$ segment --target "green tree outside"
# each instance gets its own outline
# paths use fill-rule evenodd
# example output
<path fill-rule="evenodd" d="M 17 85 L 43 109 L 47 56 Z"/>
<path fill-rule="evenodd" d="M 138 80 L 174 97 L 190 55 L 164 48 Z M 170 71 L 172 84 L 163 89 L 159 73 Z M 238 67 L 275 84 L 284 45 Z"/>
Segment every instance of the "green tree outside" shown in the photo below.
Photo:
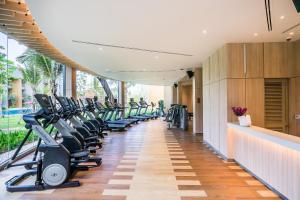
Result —
<path fill-rule="evenodd" d="M 7 87 L 11 82 L 12 81 L 16 79 L 13 76 L 13 74 L 17 68 L 14 63 L 13 61 L 8 60 L 5 53 L 2 52 L 6 49 L 2 46 L 0 46 L 0 106 L 0 111 L 2 118 L 3 116 L 3 111 L 2 113 L 5 104 L 4 100 L 8 101 L 7 100 L 7 98 L 4 98 L 4 96 L 7 92 Z"/>

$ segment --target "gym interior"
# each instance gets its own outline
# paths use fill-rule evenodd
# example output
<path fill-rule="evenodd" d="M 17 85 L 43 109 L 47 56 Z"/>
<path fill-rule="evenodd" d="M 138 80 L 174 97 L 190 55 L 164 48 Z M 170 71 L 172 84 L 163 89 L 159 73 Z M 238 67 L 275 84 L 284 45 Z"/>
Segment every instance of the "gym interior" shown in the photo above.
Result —
<path fill-rule="evenodd" d="M 0 0 L 0 200 L 15 200 L 59 199 L 64 200 L 174 200 L 283 199 L 300 200 L 300 194 L 300 57 L 300 0 L 189 0 L 139 1 L 135 0 L 115 1 L 94 0 L 86 1 L 48 0 Z"/>

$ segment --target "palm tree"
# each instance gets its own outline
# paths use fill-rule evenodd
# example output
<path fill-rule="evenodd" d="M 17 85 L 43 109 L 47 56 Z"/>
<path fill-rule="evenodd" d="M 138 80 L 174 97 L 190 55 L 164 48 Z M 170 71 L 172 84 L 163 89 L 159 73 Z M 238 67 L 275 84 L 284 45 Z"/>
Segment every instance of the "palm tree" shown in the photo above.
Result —
<path fill-rule="evenodd" d="M 33 92 L 32 97 L 33 110 L 35 110 L 36 106 L 35 105 L 34 96 L 37 92 L 37 89 L 38 87 L 41 83 L 43 79 L 42 78 L 42 73 L 40 68 L 38 65 L 39 54 L 34 51 L 35 50 L 27 49 L 21 56 L 17 57 L 17 61 L 21 63 L 25 66 L 24 68 L 20 68 L 20 70 L 22 73 L 24 81 L 29 84 Z"/>
<path fill-rule="evenodd" d="M 63 72 L 64 67 L 63 65 L 52 60 L 50 58 L 43 55 L 33 50 L 29 49 L 16 59 L 21 63 L 27 63 L 27 65 L 35 65 L 36 67 L 40 69 L 40 71 L 45 79 L 45 93 L 50 93 L 50 92 L 55 90 L 57 77 Z M 48 91 L 47 91 L 46 87 L 49 87 Z"/>
<path fill-rule="evenodd" d="M 23 80 L 27 83 L 28 83 L 32 90 L 33 91 L 32 98 L 33 111 L 37 110 L 36 109 L 36 104 L 34 100 L 34 96 L 37 92 L 37 89 L 40 84 L 41 84 L 42 80 L 41 70 L 35 65 L 25 65 L 25 68 L 20 68 L 21 72 L 22 72 Z"/>

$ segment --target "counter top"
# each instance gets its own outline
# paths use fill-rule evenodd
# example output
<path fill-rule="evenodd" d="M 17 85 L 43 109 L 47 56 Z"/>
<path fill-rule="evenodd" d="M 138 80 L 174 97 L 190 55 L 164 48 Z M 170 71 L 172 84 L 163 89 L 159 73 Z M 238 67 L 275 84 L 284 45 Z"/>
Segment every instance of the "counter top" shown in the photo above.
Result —
<path fill-rule="evenodd" d="M 228 127 L 231 128 L 241 131 L 246 134 L 261 138 L 262 139 L 267 140 L 295 150 L 299 152 L 300 152 L 300 137 L 295 136 L 267 129 L 255 126 L 248 127 L 244 127 L 237 124 L 232 123 L 228 123 Z"/>

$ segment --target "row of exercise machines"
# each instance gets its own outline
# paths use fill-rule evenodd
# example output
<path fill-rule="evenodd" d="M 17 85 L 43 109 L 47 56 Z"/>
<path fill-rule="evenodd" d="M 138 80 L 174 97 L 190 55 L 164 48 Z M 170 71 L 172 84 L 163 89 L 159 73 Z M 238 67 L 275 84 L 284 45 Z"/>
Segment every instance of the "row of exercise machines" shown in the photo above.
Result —
<path fill-rule="evenodd" d="M 125 118 L 125 113 L 126 107 L 119 104 L 116 100 L 112 103 L 107 97 L 105 100 L 105 106 L 99 101 L 97 97 L 91 98 L 87 98 L 84 100 L 64 97 L 54 95 L 55 99 L 50 96 L 42 94 L 34 94 L 35 98 L 41 108 L 38 112 L 23 115 L 23 120 L 28 131 L 22 142 L 15 152 L 8 164 L 7 168 L 23 166 L 28 170 L 24 173 L 16 176 L 6 182 L 6 188 L 8 192 L 31 191 L 80 186 L 80 181 L 70 181 L 70 179 L 76 170 L 86 170 L 101 165 L 102 159 L 96 156 L 96 151 L 102 149 L 104 138 L 108 135 L 108 131 L 118 131 L 125 130 L 133 124 L 151 119 L 156 119 L 158 116 L 153 102 L 151 111 L 147 112 L 149 105 L 141 98 L 139 104 L 132 99 L 129 104 L 130 106 L 128 115 Z M 39 136 L 32 160 L 28 161 L 18 160 L 21 149 L 28 141 L 28 139 L 33 131 Z M 26 185 L 21 183 L 32 176 L 36 177 L 34 183 Z"/>

